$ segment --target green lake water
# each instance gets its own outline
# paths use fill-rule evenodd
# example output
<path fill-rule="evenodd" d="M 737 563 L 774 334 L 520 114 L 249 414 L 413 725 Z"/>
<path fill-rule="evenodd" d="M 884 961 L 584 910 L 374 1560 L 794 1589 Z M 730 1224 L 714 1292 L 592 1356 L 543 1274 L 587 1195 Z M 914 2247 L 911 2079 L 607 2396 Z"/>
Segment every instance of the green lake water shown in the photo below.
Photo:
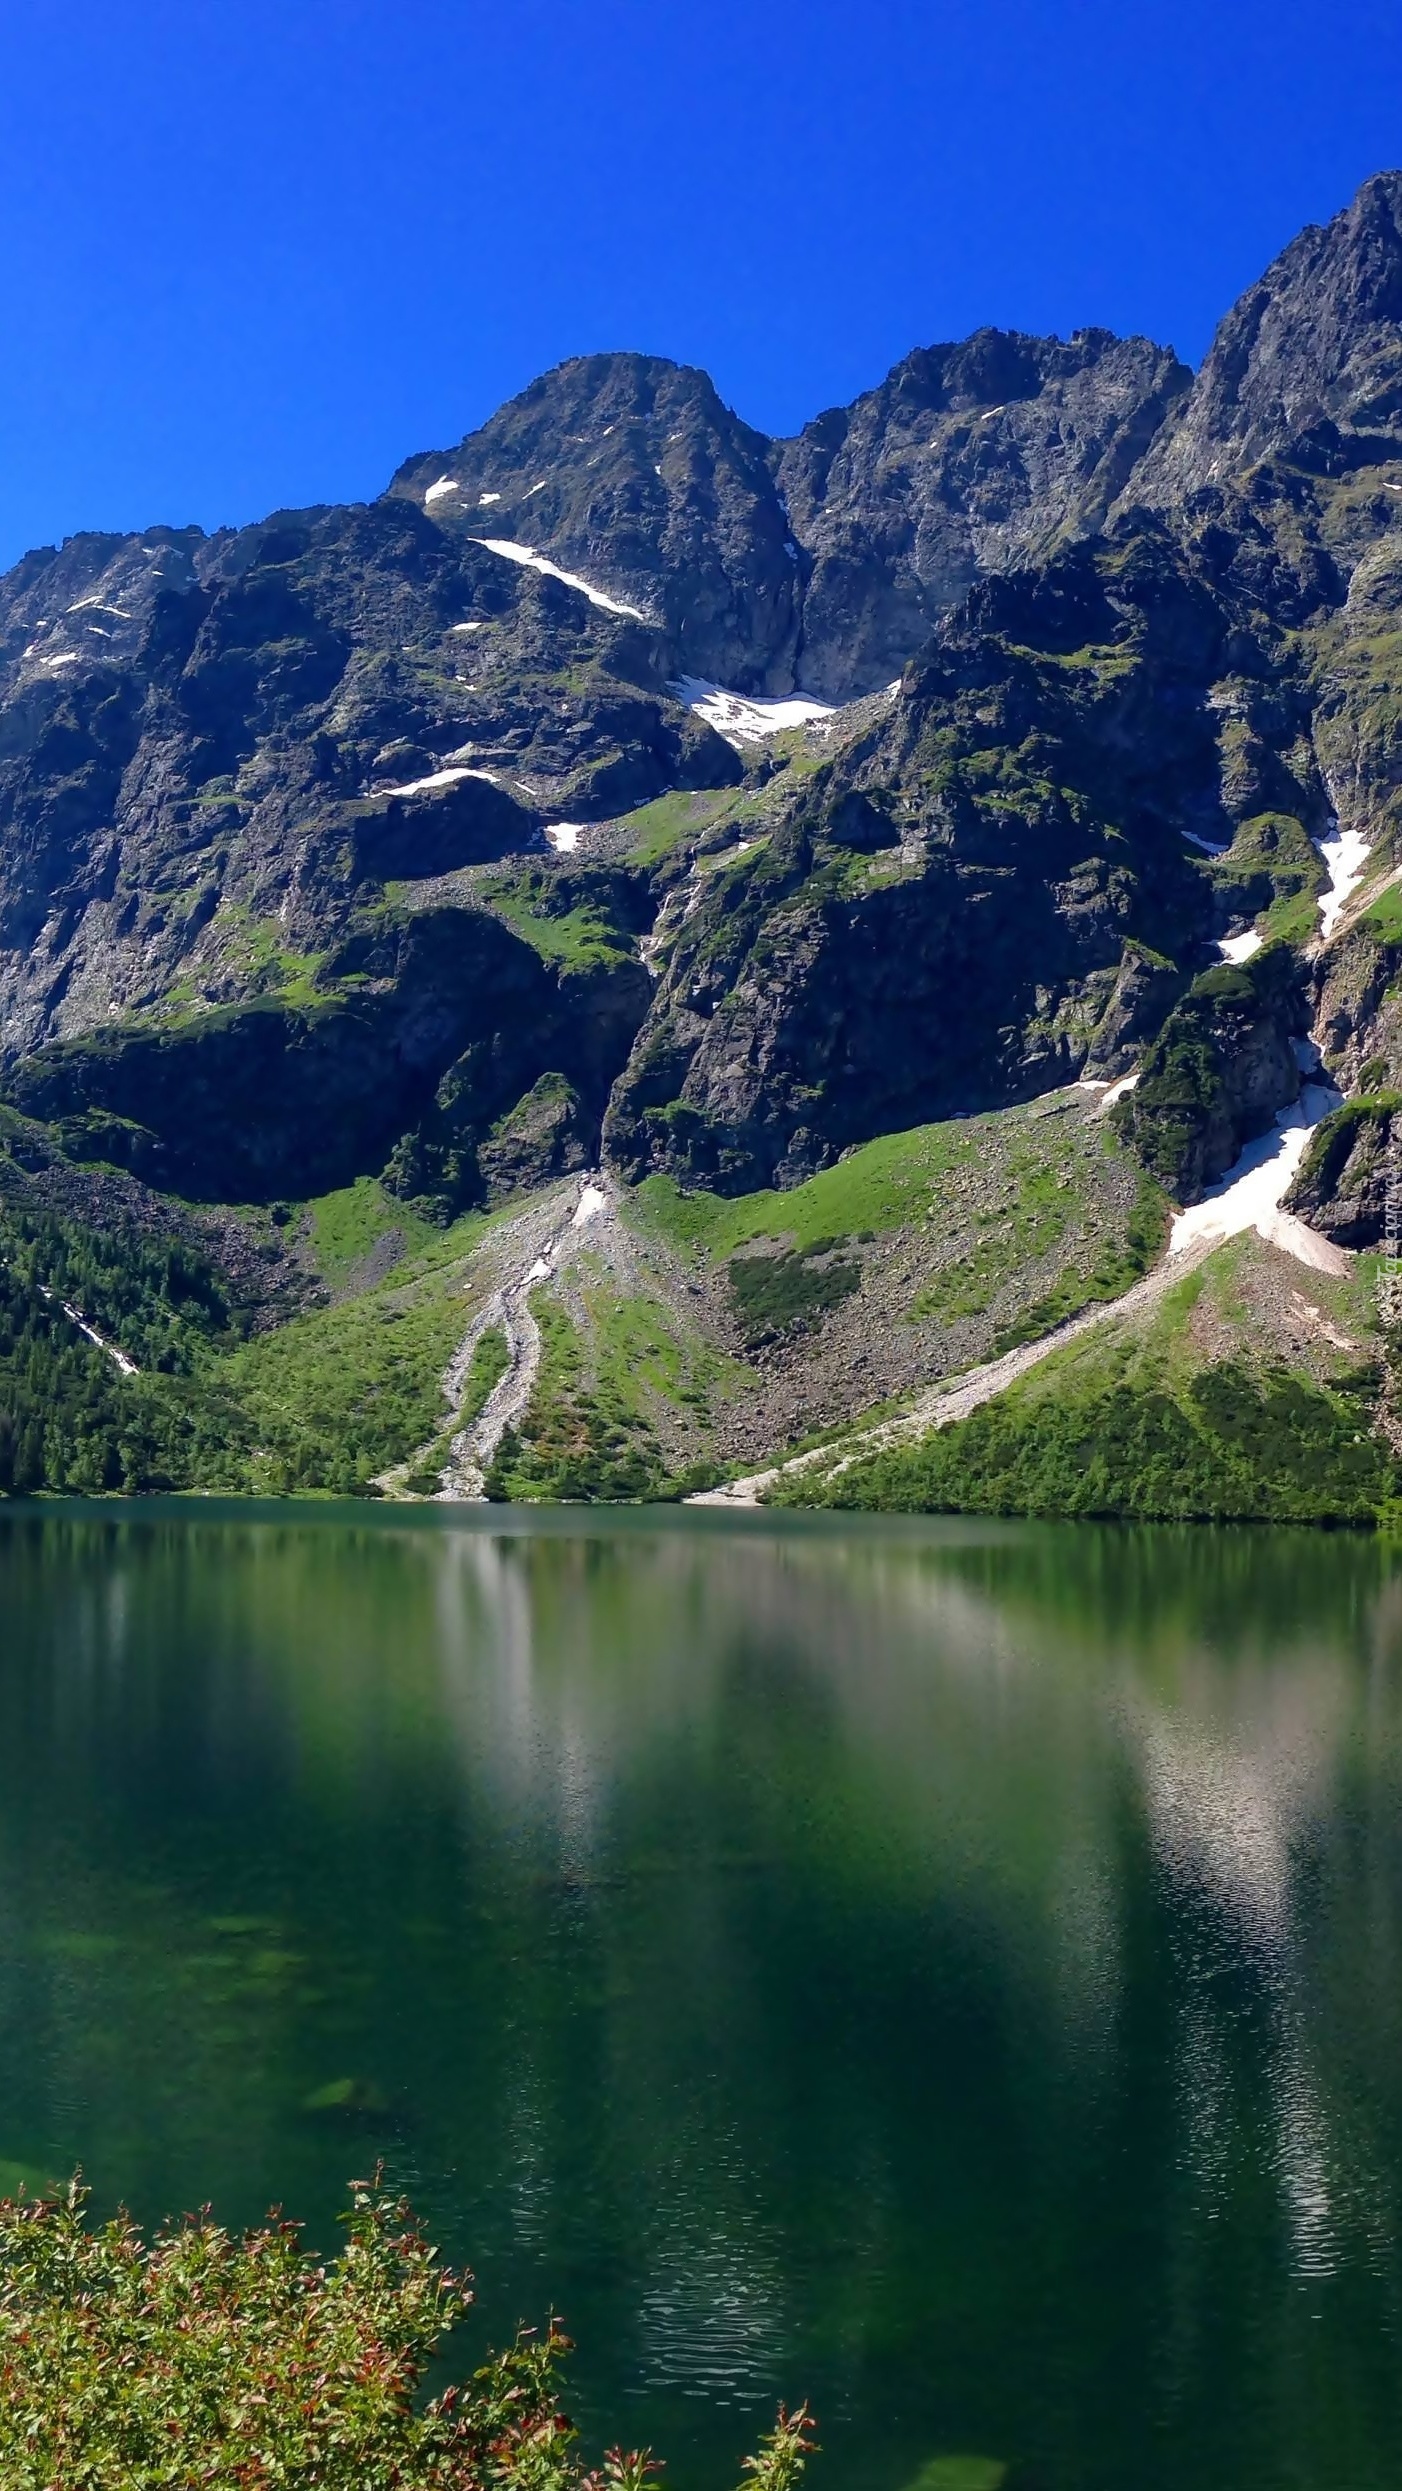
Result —
<path fill-rule="evenodd" d="M 1362 1536 L 650 1515 L 407 1515 L 370 1508 L 0 1508 L 0 2177 L 86 2171 L 98 2199 L 153 2217 L 207 2200 L 238 2222 L 281 2200 L 329 2244 L 345 2182 L 382 2156 L 446 2248 L 476 2270 L 479 2304 L 462 2357 L 554 2306 L 578 2340 L 572 2404 L 588 2443 L 653 2442 L 679 2491 L 722 2491 L 779 2396 L 812 2399 L 823 2444 L 813 2491 L 904 2491 L 935 2458 L 1004 2460 L 1044 2491 L 1389 2491 L 1402 2472 L 1402 1565 Z"/>

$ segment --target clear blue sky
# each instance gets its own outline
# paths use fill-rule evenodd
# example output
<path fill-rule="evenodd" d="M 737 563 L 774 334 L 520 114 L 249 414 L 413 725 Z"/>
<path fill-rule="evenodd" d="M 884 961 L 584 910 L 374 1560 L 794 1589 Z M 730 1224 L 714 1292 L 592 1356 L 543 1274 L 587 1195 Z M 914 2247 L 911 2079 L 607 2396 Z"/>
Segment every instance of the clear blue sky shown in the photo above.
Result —
<path fill-rule="evenodd" d="M 779 432 L 873 382 L 906 350 L 989 322 L 1064 333 L 1085 322 L 1148 332 L 1198 360 L 1220 312 L 1304 221 L 1326 219 L 1370 172 L 1402 161 L 1402 9 L 1380 0 L 990 0 L 306 0 L 8 0 L 0 14 L 0 178 L 5 308 L 0 427 L 0 560 L 81 527 L 246 520 L 279 505 L 373 494 L 406 453 L 453 442 L 541 369 L 576 351 L 631 345 L 702 363 L 750 421 Z"/>

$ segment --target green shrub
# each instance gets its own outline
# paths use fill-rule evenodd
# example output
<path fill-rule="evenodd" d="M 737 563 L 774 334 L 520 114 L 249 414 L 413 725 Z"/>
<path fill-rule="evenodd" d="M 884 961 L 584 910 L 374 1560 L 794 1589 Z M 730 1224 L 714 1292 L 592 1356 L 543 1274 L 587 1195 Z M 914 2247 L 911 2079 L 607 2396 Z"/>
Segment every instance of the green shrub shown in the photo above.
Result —
<path fill-rule="evenodd" d="M 584 2473 L 572 2425 L 558 2408 L 559 2374 L 570 2343 L 553 2322 L 543 2336 L 527 2330 L 465 2383 L 424 2402 L 420 2394 L 431 2360 L 472 2299 L 468 2279 L 442 2266 L 403 2203 L 374 2182 L 353 2184 L 348 2243 L 337 2258 L 320 2262 L 301 2248 L 298 2225 L 276 2218 L 239 2238 L 201 2214 L 145 2238 L 125 2215 L 92 2230 L 85 2225 L 86 2193 L 75 2184 L 60 2197 L 0 2201 L 0 2462 L 7 2491 L 170 2491 L 177 2485 L 226 2484 L 254 2491 L 573 2491 L 641 2491 L 654 2468 L 649 2453 L 612 2450 L 597 2473 Z M 746 2464 L 751 2491 L 792 2491 L 813 2445 L 808 2413 L 780 2411 L 775 2429 Z"/>
<path fill-rule="evenodd" d="M 826 1312 L 861 1288 L 860 1263 L 832 1251 L 846 1240 L 823 1238 L 804 1248 L 766 1255 L 750 1254 L 732 1258 L 728 1268 L 730 1287 L 748 1346 L 755 1346 Z"/>
<path fill-rule="evenodd" d="M 1258 1375 L 1225 1360 L 1172 1389 L 1163 1383 L 1064 1379 L 1061 1391 L 1015 1389 L 910 1447 L 895 1448 L 853 1465 L 828 1483 L 796 1481 L 777 1501 L 912 1512 L 958 1511 L 1172 1520 L 1271 1520 L 1328 1523 L 1372 1522 L 1393 1490 L 1395 1468 L 1385 1442 L 1372 1429 L 1371 1378 L 1328 1391 L 1282 1369 Z"/>

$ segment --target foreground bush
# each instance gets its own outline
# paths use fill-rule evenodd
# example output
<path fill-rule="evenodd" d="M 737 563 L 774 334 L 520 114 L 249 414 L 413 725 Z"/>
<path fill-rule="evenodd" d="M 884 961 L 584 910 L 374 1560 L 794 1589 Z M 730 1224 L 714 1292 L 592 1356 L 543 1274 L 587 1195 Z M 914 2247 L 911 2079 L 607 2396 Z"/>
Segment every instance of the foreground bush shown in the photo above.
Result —
<path fill-rule="evenodd" d="M 158 2232 L 149 2244 L 125 2215 L 92 2230 L 83 2222 L 87 2194 L 76 2183 L 57 2199 L 0 2201 L 0 2480 L 8 2491 L 153 2491 L 212 2484 L 261 2491 L 640 2491 L 655 2468 L 648 2453 L 611 2451 L 599 2473 L 582 2470 L 573 2428 L 558 2406 L 558 2379 L 569 2342 L 553 2323 L 544 2337 L 526 2332 L 463 2385 L 425 2402 L 418 2396 L 430 2359 L 472 2300 L 467 2278 L 442 2266 L 401 2202 L 373 2183 L 354 2183 L 346 2249 L 322 2263 L 301 2248 L 298 2226 L 278 2219 L 236 2238 L 204 2215 Z M 750 2491 L 792 2491 L 812 2445 L 807 2415 L 780 2412 L 776 2427 L 746 2466 Z"/>

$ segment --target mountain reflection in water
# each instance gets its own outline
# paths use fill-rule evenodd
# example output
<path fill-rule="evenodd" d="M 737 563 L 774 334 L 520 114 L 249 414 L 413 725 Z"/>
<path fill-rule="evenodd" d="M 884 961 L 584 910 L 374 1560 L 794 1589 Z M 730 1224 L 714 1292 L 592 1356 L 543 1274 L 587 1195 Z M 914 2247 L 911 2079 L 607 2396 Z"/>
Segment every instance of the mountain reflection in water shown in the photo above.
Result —
<path fill-rule="evenodd" d="M 833 2491 L 900 2491 L 933 2455 L 983 2452 L 1069 2491 L 1390 2485 L 1400 2438 L 1399 1711 L 1402 1583 L 1385 1548 L 1362 1538 L 1042 1526 L 856 1525 L 685 1515 L 438 1515 L 208 1507 L 9 1511 L 0 1522 L 0 2154 L 10 2175 L 86 2168 L 102 2203 L 124 2194 L 144 2216 L 209 2198 L 238 2220 L 281 2198 L 328 2240 L 344 2179 L 378 2153 L 480 2282 L 477 2343 L 554 2304 L 579 2338 L 576 2406 L 589 2437 L 653 2440 L 682 2491 L 720 2483 L 778 2395 L 813 2398 Z"/>

